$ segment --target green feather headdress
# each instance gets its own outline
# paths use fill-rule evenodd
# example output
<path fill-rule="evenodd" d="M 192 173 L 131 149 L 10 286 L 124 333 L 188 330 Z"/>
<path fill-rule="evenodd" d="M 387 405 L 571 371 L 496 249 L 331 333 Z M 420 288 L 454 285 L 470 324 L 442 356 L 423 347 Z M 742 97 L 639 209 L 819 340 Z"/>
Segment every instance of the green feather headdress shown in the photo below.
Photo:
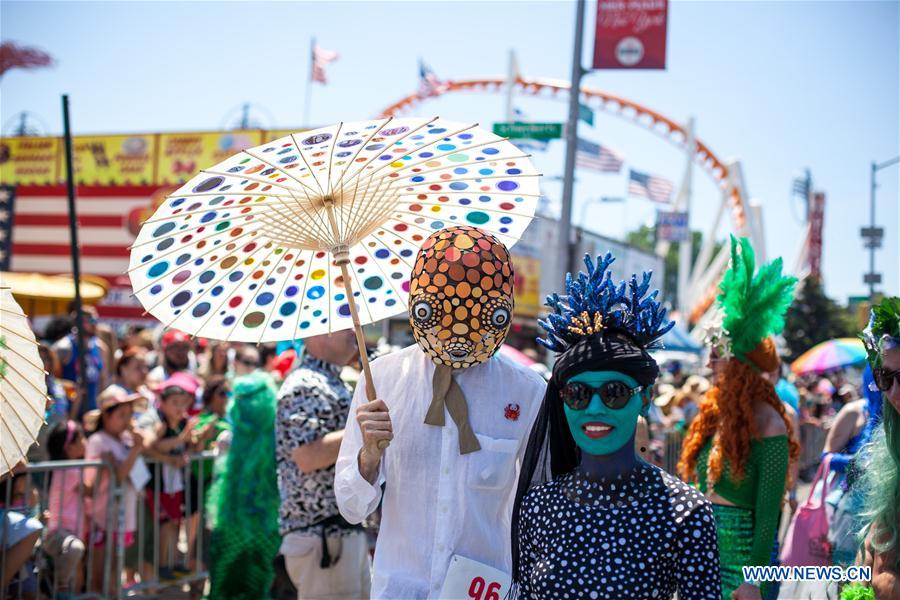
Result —
<path fill-rule="evenodd" d="M 859 337 L 865 345 L 870 365 L 875 368 L 880 367 L 884 350 L 900 346 L 900 297 L 887 297 L 871 308 L 869 322 L 866 328 Z"/>
<path fill-rule="evenodd" d="M 782 274 L 782 259 L 778 258 L 763 266 L 755 273 L 756 267 L 755 254 L 748 238 L 731 237 L 731 264 L 719 287 L 720 291 L 717 300 L 722 314 L 721 331 L 708 333 L 707 339 L 720 346 L 720 353 L 726 356 L 735 356 L 743 362 L 748 362 L 746 356 L 770 335 L 779 333 L 784 327 L 786 312 L 792 301 L 796 278 Z"/>

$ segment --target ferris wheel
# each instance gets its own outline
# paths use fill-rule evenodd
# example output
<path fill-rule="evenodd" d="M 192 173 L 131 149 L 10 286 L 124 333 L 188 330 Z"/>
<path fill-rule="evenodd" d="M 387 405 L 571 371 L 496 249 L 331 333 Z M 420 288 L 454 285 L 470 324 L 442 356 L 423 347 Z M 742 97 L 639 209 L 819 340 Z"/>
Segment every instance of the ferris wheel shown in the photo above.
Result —
<path fill-rule="evenodd" d="M 693 264 L 679 265 L 679 297 L 676 304 L 685 321 L 693 325 L 702 325 L 710 316 L 721 277 L 728 265 L 730 255 L 727 243 L 715 252 L 717 233 L 728 212 L 731 232 L 751 239 L 761 261 L 766 259 L 765 240 L 760 206 L 749 201 L 740 160 L 723 161 L 701 140 L 694 136 L 692 123 L 683 125 L 644 105 L 604 91 L 582 87 L 579 100 L 589 108 L 613 115 L 655 134 L 685 153 L 689 165 L 699 165 L 719 190 L 720 198 L 715 216 L 705 232 L 701 249 Z M 380 117 L 397 116 L 433 97 L 461 91 L 512 94 L 550 99 L 566 99 L 570 91 L 570 82 L 563 80 L 525 77 L 515 74 L 509 77 L 492 77 L 443 81 L 426 96 L 414 92 L 381 111 Z M 691 168 L 687 168 L 672 210 L 688 211 L 691 199 Z M 669 242 L 659 242 L 656 248 L 657 255 L 664 256 L 669 250 Z"/>

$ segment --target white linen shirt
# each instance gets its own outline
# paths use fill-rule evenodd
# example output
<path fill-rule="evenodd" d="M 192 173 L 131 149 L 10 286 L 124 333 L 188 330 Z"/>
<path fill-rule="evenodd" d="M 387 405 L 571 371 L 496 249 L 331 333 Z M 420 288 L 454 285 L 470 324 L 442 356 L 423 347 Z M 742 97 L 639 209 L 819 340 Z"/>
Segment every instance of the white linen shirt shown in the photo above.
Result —
<path fill-rule="evenodd" d="M 545 382 L 538 374 L 498 354 L 482 364 L 454 372 L 454 378 L 466 396 L 470 422 L 482 449 L 466 455 L 459 455 L 458 430 L 445 408 L 445 425 L 441 427 L 424 424 L 424 418 L 432 398 L 433 363 L 416 344 L 372 362 L 372 374 L 377 396 L 387 404 L 395 436 L 383 456 L 374 487 L 359 474 L 357 455 L 362 446 L 362 433 L 355 421 L 356 407 L 367 402 L 363 379 L 356 388 L 336 467 L 335 494 L 341 514 L 351 523 L 358 523 L 375 510 L 381 498 L 381 483 L 386 483 L 374 560 L 371 593 L 373 598 L 435 598 L 439 593 L 454 553 L 510 573 L 510 524 L 517 477 L 530 430 L 545 392 Z"/>

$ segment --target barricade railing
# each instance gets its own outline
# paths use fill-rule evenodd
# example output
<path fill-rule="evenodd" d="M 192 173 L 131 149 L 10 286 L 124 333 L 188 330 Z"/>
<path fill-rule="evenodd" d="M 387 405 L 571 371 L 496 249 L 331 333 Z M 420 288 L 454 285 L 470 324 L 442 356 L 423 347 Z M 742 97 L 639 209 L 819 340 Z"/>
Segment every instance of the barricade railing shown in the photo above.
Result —
<path fill-rule="evenodd" d="M 134 469 L 126 482 L 117 482 L 114 464 L 97 460 L 75 460 L 40 462 L 27 465 L 22 473 L 0 484 L 0 501 L 3 505 L 0 534 L 0 584 L 10 578 L 10 583 L 0 588 L 0 598 L 52 598 L 65 591 L 74 599 L 119 598 L 152 594 L 164 588 L 191 586 L 192 596 L 200 597 L 208 574 L 206 568 L 210 525 L 205 507 L 212 479 L 214 451 L 192 455 L 181 465 L 144 458 L 150 481 L 142 482 Z M 26 528 L 42 531 L 30 559 L 14 574 L 7 574 L 8 541 L 13 532 L 6 510 L 27 517 Z M 134 529 L 126 532 L 126 515 L 132 509 L 134 516 Z M 136 482 L 145 486 L 133 494 L 126 492 Z"/>
<path fill-rule="evenodd" d="M 677 464 L 680 458 L 684 434 L 683 430 L 673 429 L 668 429 L 663 432 L 663 468 L 667 473 L 677 476 Z"/>

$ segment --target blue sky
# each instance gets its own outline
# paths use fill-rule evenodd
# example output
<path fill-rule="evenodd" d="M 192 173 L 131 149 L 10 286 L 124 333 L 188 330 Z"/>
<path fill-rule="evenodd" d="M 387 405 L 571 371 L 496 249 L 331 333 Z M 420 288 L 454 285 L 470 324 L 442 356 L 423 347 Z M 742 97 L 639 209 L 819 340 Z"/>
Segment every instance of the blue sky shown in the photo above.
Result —
<path fill-rule="evenodd" d="M 0 83 L 0 119 L 6 132 L 17 111 L 35 112 L 49 134 L 61 131 L 59 94 L 70 93 L 75 133 L 184 131 L 222 128 L 243 101 L 258 103 L 264 124 L 276 128 L 302 126 L 310 37 L 341 55 L 328 69 L 329 84 L 312 90 L 311 121 L 318 124 L 369 117 L 417 88 L 417 57 L 422 56 L 441 78 L 505 75 L 509 49 L 515 49 L 524 76 L 569 78 L 574 14 L 573 2 L 92 2 L 4 2 L 0 5 L 1 38 L 41 47 L 58 59 L 54 69 L 9 72 Z M 816 188 L 827 192 L 823 262 L 826 290 L 839 299 L 867 292 L 861 278 L 869 263 L 858 230 L 868 223 L 869 163 L 900 155 L 900 11 L 898 2 L 673 2 L 670 7 L 667 71 L 593 71 L 582 85 L 608 91 L 649 106 L 681 123 L 694 116 L 698 135 L 722 158 L 740 158 L 750 196 L 762 202 L 769 256 L 783 255 L 788 266 L 794 262 L 802 232 L 800 203 L 790 196 L 791 179 L 809 166 Z M 679 181 L 684 170 L 684 156 L 661 138 L 610 115 L 599 114 L 593 128 L 581 125 L 578 134 L 620 150 L 631 166 Z M 883 290 L 897 295 L 900 284 L 899 165 L 879 173 L 878 222 L 887 229 L 883 248 L 876 256 L 876 269 L 885 274 Z M 489 123 L 504 120 L 505 98 L 497 94 L 453 94 L 431 101 L 410 113 Z M 584 213 L 590 228 L 615 237 L 654 218 L 656 206 L 640 199 L 623 204 L 588 203 Z M 624 194 L 625 178 L 579 173 L 573 219 L 579 221 L 586 199 Z M 698 167 L 691 227 L 706 230 L 719 198 L 715 187 Z M 524 98 L 516 103 L 536 121 L 564 121 L 566 106 L 562 101 Z M 562 141 L 534 160 L 550 177 L 562 174 Z M 584 65 L 589 63 L 593 40 L 594 2 L 588 2 Z M 561 195 L 561 185 L 548 178 L 544 187 L 551 206 Z"/>

